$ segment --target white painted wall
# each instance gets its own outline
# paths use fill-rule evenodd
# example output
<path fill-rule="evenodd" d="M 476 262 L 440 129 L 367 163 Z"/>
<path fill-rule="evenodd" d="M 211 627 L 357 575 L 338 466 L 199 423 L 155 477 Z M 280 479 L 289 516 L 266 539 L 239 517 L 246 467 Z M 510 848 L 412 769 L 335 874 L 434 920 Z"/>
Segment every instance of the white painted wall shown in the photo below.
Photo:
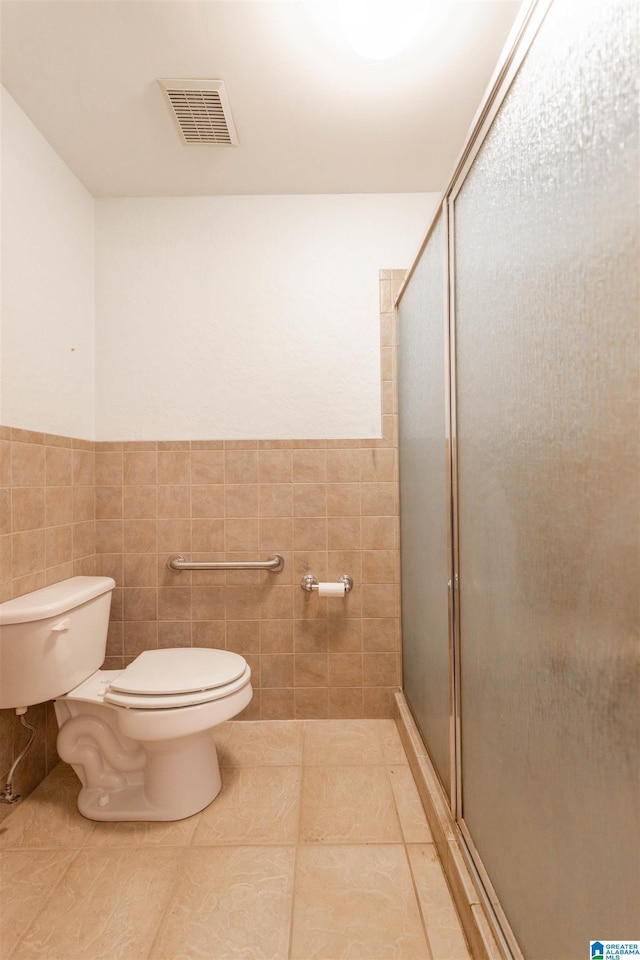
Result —
<path fill-rule="evenodd" d="M 27 429 L 98 440 L 362 437 L 380 435 L 378 269 L 410 265 L 437 201 L 437 194 L 420 194 L 113 199 L 93 199 L 3 88 L 0 106 L 2 127 L 0 393 L 0 423 Z"/>
<path fill-rule="evenodd" d="M 88 439 L 94 437 L 94 200 L 4 89 L 0 87 L 1 155 L 1 235 L 0 422 L 9 426 Z"/>
<path fill-rule="evenodd" d="M 410 266 L 437 202 L 438 194 L 352 195 L 112 199 L 96 200 L 97 440 L 364 437 L 380 435 L 380 396 L 378 270 Z"/>

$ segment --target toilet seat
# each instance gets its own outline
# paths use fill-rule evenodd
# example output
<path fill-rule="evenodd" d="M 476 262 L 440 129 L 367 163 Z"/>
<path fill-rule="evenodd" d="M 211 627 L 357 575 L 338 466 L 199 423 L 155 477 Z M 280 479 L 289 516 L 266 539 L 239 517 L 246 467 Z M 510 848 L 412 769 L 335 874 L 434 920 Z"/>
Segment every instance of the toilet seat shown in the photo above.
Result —
<path fill-rule="evenodd" d="M 163 650 L 146 650 L 122 671 L 99 670 L 64 696 L 56 699 L 86 700 L 143 710 L 166 710 L 176 707 L 187 707 L 231 696 L 251 682 L 251 669 L 244 657 L 226 650 L 214 650 L 186 647 Z"/>
<path fill-rule="evenodd" d="M 165 711 L 177 708 L 201 705 L 231 697 L 246 687 L 250 687 L 251 669 L 242 656 L 225 651 L 196 648 L 180 648 L 176 649 L 145 651 L 123 671 L 98 670 L 72 690 L 56 699 L 88 702 L 145 711 Z M 143 662 L 158 661 L 153 664 L 153 674 L 147 674 L 147 679 L 138 680 L 141 669 L 131 670 L 142 658 Z M 136 687 L 160 690 L 163 684 L 167 689 L 163 692 L 153 693 L 135 692 Z M 192 682 L 186 679 L 190 667 L 201 667 Z M 174 672 L 161 681 L 162 666 L 170 667 Z M 177 653 L 183 666 L 182 670 L 176 669 Z M 197 688 L 190 691 L 183 688 L 197 684 Z M 127 687 L 134 692 L 121 691 L 118 687 Z M 183 692 L 171 692 L 174 687 Z"/>
<path fill-rule="evenodd" d="M 116 675 L 105 688 L 103 697 L 106 703 L 136 709 L 168 709 L 204 703 L 231 695 L 250 682 L 251 671 L 244 658 L 234 652 L 204 648 L 169 648 L 142 652 L 123 672 Z"/>
<path fill-rule="evenodd" d="M 119 693 L 115 691 L 106 690 L 103 698 L 105 703 L 140 710 L 163 710 L 202 704 L 227 697 L 241 689 L 250 682 L 251 672 L 248 666 L 242 676 L 231 683 L 213 688 L 181 694 L 153 695 Z"/>

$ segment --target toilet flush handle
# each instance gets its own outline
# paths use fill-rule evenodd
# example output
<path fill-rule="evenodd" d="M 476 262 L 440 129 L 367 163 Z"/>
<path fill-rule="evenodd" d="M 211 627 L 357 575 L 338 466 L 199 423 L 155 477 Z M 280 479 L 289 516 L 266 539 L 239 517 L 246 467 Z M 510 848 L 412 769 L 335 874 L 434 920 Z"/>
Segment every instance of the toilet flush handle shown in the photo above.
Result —
<path fill-rule="evenodd" d="M 51 627 L 51 632 L 56 633 L 60 633 L 65 632 L 69 629 L 70 623 L 70 618 L 65 618 L 56 624 Z"/>

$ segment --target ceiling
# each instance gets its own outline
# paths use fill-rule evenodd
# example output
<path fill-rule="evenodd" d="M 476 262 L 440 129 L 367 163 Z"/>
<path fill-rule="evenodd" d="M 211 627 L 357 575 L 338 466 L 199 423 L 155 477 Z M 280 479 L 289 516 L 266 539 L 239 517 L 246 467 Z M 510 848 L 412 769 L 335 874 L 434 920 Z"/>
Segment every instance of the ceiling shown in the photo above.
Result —
<path fill-rule="evenodd" d="M 421 33 L 406 51 L 388 60 L 367 60 L 355 54 L 331 24 L 332 3 L 325 0 L 29 0 L 1 0 L 1 82 L 87 189 L 95 196 L 179 196 L 253 194 L 379 193 L 441 191 L 446 184 L 519 8 L 518 0 L 428 0 L 429 16 Z M 240 146 L 185 145 L 181 139 L 157 79 L 162 78 L 224 79 Z"/>

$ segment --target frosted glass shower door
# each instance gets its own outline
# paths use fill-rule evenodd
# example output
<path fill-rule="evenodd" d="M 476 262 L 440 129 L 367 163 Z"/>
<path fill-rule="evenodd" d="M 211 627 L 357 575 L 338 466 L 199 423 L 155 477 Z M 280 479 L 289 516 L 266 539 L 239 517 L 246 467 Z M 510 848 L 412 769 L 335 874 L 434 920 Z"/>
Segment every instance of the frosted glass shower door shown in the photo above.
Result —
<path fill-rule="evenodd" d="M 640 841 L 638 833 L 638 609 L 640 514 L 638 419 L 638 301 L 640 252 L 638 240 L 638 4 L 621 0 L 580 3 L 555 0 L 453 203 L 456 367 L 462 819 L 526 957 L 565 960 L 587 958 L 590 939 L 637 939 Z"/>
<path fill-rule="evenodd" d="M 451 791 L 451 721 L 449 611 L 448 582 L 450 578 L 449 545 L 450 501 L 448 490 L 448 462 L 449 450 L 445 388 L 445 303 L 446 231 L 438 218 L 398 307 L 398 360 L 403 663 L 403 684 L 406 697 L 438 773 L 447 791 Z"/>

